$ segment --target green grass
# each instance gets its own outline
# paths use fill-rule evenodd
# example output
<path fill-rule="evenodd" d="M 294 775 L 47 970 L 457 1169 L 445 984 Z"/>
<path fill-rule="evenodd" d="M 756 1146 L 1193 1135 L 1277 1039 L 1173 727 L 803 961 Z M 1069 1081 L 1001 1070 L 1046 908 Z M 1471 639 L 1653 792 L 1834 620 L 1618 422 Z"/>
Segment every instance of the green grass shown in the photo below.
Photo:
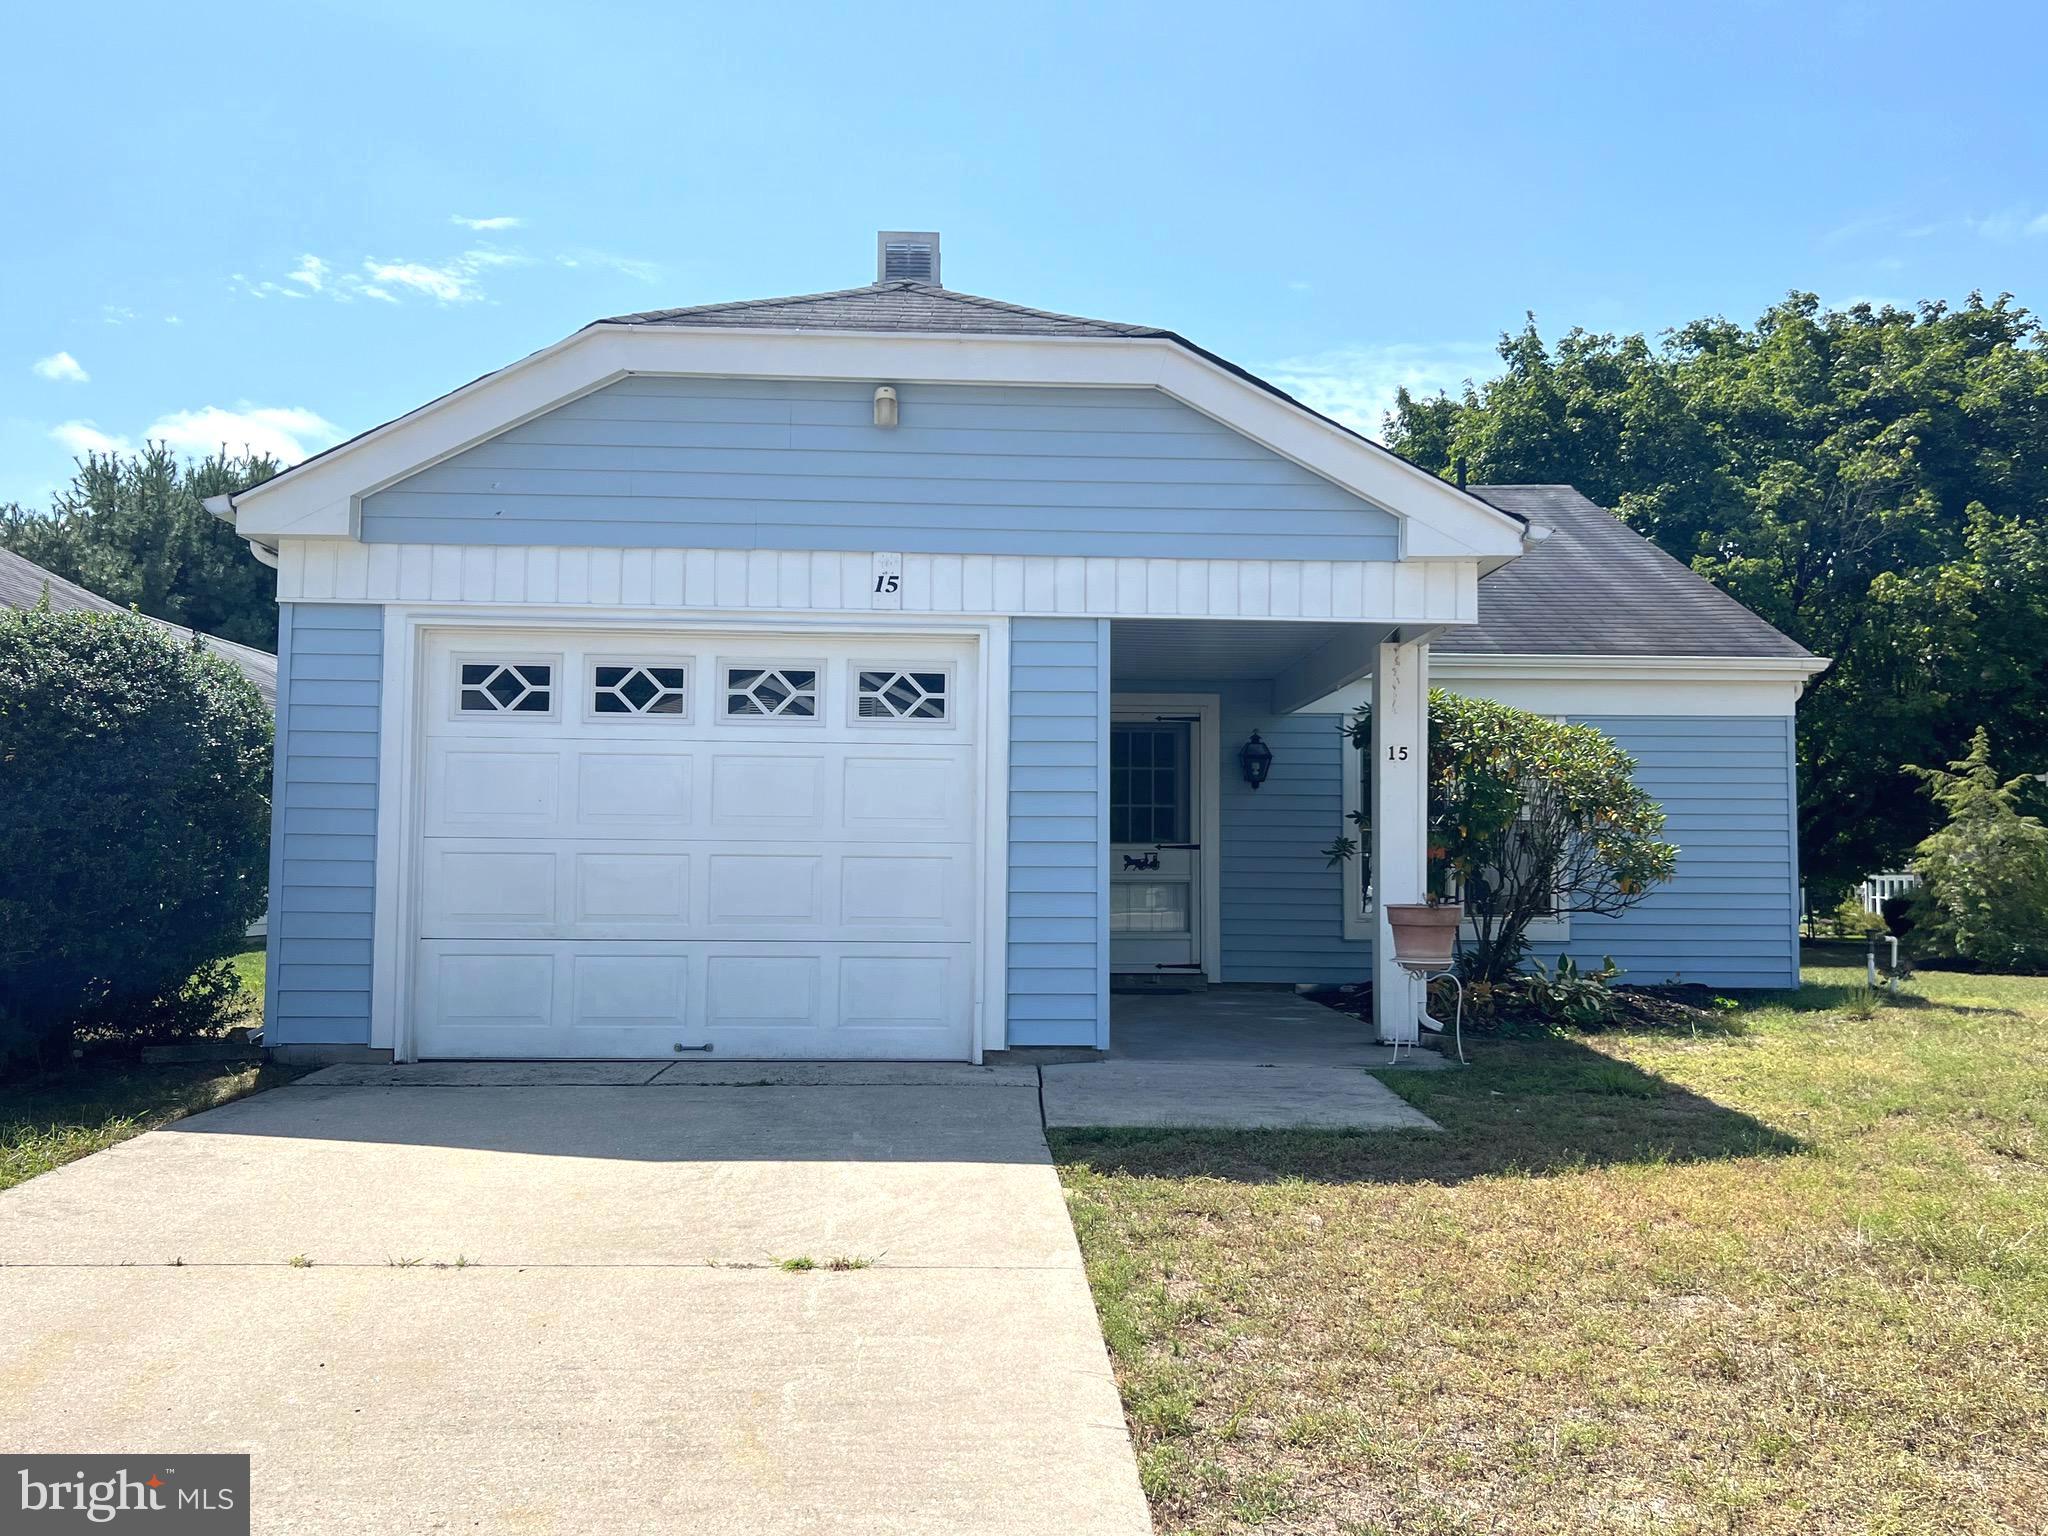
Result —
<path fill-rule="evenodd" d="M 265 950 L 259 946 L 252 949 L 246 949 L 230 958 L 238 979 L 254 1001 L 248 1022 L 255 1023 L 260 1016 L 265 984 Z"/>
<path fill-rule="evenodd" d="M 28 1083 L 0 1084 L 0 1190 L 174 1120 L 292 1079 L 298 1071 L 250 1064 L 146 1065 L 119 1053 L 98 1053 Z M 234 1023 L 260 1023 L 264 981 L 264 954 L 260 948 L 233 955 L 232 962 L 251 999 Z"/>
<path fill-rule="evenodd" d="M 156 1065 L 90 1059 L 27 1084 L 0 1086 L 0 1190 L 174 1120 L 293 1079 L 299 1071 L 251 1064 Z"/>
<path fill-rule="evenodd" d="M 1160 1531 L 1790 1533 L 2037 1532 L 2048 1504 L 2048 980 L 1925 973 L 1896 997 L 1867 994 L 1859 966 L 1815 964 L 1802 991 L 1753 1000 L 1700 1037 L 1639 1034 L 1476 1044 L 1470 1071 L 1383 1076 L 1447 1134 L 1054 1132 L 1061 1168 Z"/>

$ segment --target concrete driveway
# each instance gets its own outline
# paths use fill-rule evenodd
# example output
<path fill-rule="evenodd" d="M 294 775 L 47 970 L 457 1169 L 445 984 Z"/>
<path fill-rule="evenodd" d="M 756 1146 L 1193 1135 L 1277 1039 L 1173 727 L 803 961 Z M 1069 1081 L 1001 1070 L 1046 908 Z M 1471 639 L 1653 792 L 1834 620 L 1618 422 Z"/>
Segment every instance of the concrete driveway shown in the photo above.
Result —
<path fill-rule="evenodd" d="M 724 1532 L 1144 1533 L 1149 1525 L 1112 1377 L 1040 1123 L 1036 1074 L 1027 1069 L 815 1072 L 804 1085 L 745 1086 L 637 1069 L 441 1073 L 476 1086 L 359 1086 L 340 1068 L 149 1134 L 0 1195 L 0 1446 L 16 1451 L 250 1452 L 256 1531 Z"/>

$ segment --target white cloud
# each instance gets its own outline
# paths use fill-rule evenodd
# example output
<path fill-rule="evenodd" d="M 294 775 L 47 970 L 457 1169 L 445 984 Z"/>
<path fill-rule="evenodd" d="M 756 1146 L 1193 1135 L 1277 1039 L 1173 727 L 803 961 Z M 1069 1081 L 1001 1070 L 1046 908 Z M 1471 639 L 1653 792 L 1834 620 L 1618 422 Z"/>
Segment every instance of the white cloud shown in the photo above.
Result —
<path fill-rule="evenodd" d="M 2024 206 L 2015 206 L 1981 218 L 1971 217 L 1966 220 L 1968 227 L 1981 237 L 2000 242 L 2008 242 L 2019 238 L 2048 236 L 2048 211 L 2031 215 Z"/>
<path fill-rule="evenodd" d="M 1452 342 L 1439 344 L 1391 344 L 1349 347 L 1273 362 L 1254 371 L 1313 408 L 1375 438 L 1383 435 L 1385 415 L 1392 410 L 1397 390 L 1403 387 L 1418 395 L 1457 390 L 1466 380 L 1479 380 L 1500 372 L 1501 364 L 1495 343 Z"/>
<path fill-rule="evenodd" d="M 68 351 L 61 351 L 40 359 L 31 366 L 38 376 L 51 381 L 78 383 L 88 382 L 89 374 Z"/>
<path fill-rule="evenodd" d="M 466 302 L 482 297 L 473 273 L 454 262 L 439 267 L 424 263 L 406 261 L 384 262 L 371 260 L 365 262 L 365 270 L 374 284 L 387 289 L 394 287 L 409 289 L 444 303 Z"/>
<path fill-rule="evenodd" d="M 607 268 L 640 282 L 651 283 L 660 279 L 664 269 L 656 263 L 589 249 L 573 249 L 556 257 L 557 264 L 565 268 L 574 269 L 588 265 Z"/>
<path fill-rule="evenodd" d="M 51 430 L 50 437 L 76 456 L 83 456 L 89 453 L 108 453 L 128 450 L 129 445 L 126 439 L 108 435 L 97 428 L 93 422 L 86 420 L 73 420 L 61 424 Z"/>
<path fill-rule="evenodd" d="M 341 430 L 311 410 L 300 407 L 256 407 L 243 403 L 233 410 L 209 405 L 196 410 L 174 412 L 160 417 L 143 434 L 147 440 L 164 442 L 175 450 L 196 455 L 211 454 L 224 446 L 231 453 L 243 451 L 271 456 L 286 464 L 295 463 L 341 439 Z"/>
<path fill-rule="evenodd" d="M 118 326 L 134 319 L 136 314 L 132 309 L 114 305 L 103 305 L 101 311 L 103 323 Z"/>
<path fill-rule="evenodd" d="M 522 218 L 511 216 L 496 216 L 480 218 L 472 218 L 457 214 L 451 216 L 451 222 L 459 226 L 478 232 L 501 231 L 520 227 L 523 222 Z"/>
<path fill-rule="evenodd" d="M 230 275 L 230 288 L 256 299 L 322 297 L 342 304 L 361 298 L 396 304 L 406 296 L 430 298 L 442 304 L 470 302 L 484 298 L 480 277 L 494 268 L 525 264 L 530 258 L 515 252 L 479 246 L 439 262 L 370 258 L 363 261 L 359 270 L 344 269 L 313 253 L 304 254 L 283 280 L 257 280 L 239 272 Z"/>
<path fill-rule="evenodd" d="M 295 463 L 341 439 L 342 431 L 312 410 L 300 407 L 260 407 L 244 402 L 231 409 L 211 405 L 161 415 L 134 439 L 105 432 L 90 420 L 72 420 L 52 429 L 49 436 L 75 455 L 134 451 L 138 442 L 160 442 L 179 453 L 202 458 L 224 448 L 229 452 L 268 455 L 285 464 Z"/>

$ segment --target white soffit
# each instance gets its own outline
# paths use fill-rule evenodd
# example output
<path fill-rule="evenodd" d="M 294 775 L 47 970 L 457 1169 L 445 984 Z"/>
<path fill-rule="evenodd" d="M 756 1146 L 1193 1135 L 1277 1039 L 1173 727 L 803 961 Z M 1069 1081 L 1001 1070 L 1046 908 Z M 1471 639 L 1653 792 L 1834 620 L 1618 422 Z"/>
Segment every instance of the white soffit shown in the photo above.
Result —
<path fill-rule="evenodd" d="M 547 411 L 629 375 L 876 380 L 919 383 L 1155 388 L 1403 519 L 1403 558 L 1479 559 L 1486 570 L 1515 557 L 1522 550 L 1522 522 L 1174 341 L 1149 338 L 1018 337 L 600 325 L 596 325 L 288 470 L 233 499 L 238 533 L 270 541 L 281 535 L 353 537 L 359 499 Z"/>

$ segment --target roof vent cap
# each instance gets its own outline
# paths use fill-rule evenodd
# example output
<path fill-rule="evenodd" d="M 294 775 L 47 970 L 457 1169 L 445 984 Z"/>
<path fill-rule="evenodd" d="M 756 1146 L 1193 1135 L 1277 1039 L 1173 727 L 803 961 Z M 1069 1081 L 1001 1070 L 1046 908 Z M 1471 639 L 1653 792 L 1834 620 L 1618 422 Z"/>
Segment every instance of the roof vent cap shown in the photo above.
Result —
<path fill-rule="evenodd" d="M 881 231 L 877 238 L 877 282 L 910 281 L 940 286 L 940 236 L 937 232 Z"/>

